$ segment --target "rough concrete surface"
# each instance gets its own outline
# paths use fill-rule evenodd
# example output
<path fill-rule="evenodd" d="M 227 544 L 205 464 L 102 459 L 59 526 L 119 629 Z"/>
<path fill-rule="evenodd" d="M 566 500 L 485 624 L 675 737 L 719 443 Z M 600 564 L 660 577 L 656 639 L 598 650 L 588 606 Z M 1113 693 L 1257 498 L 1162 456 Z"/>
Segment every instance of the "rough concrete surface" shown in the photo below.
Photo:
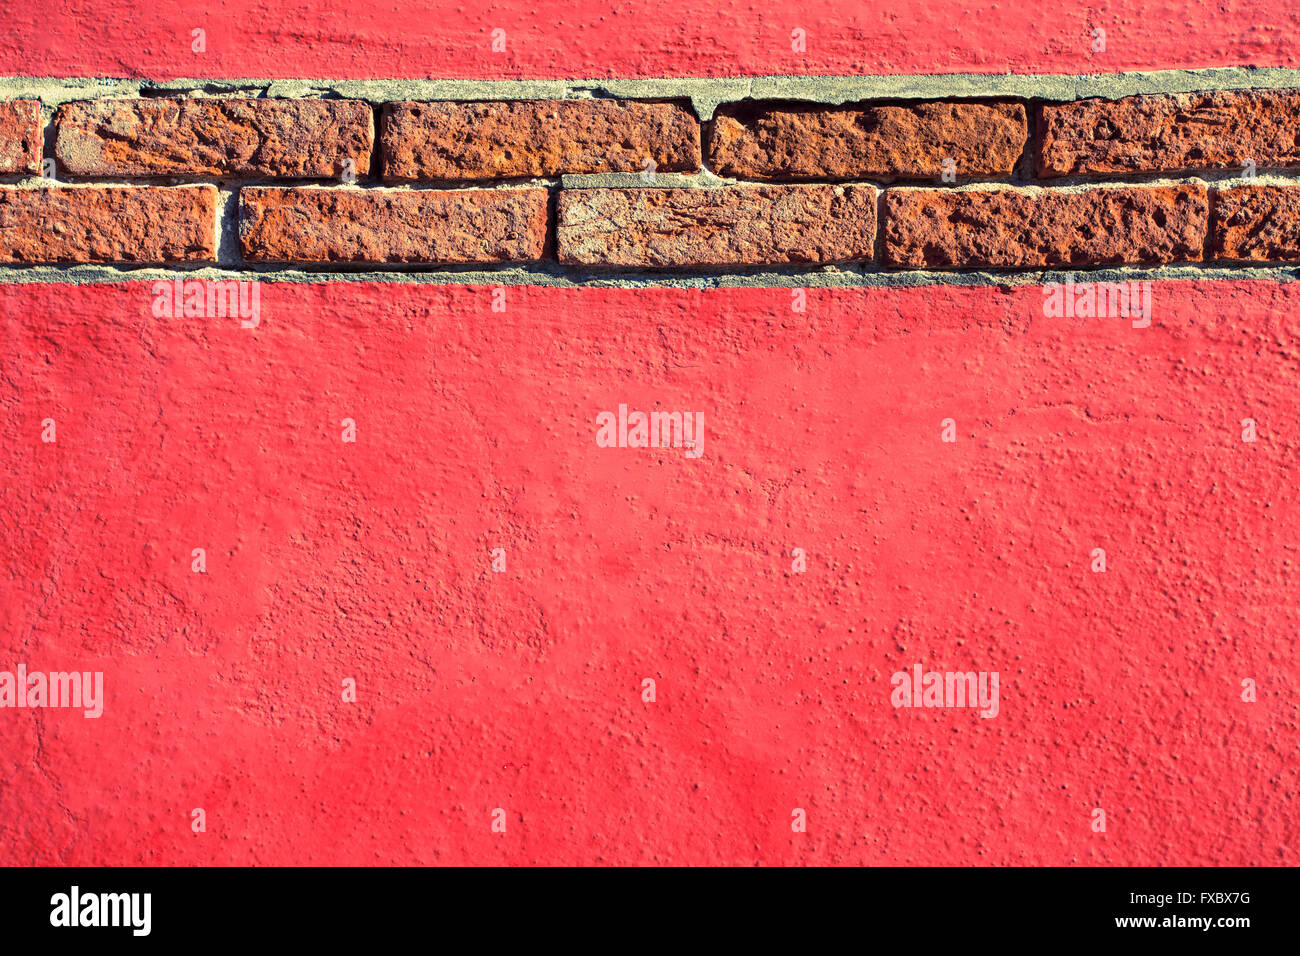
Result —
<path fill-rule="evenodd" d="M 1045 319 L 1038 287 L 815 290 L 794 314 L 789 290 L 508 290 L 506 313 L 494 312 L 492 287 L 275 283 L 264 285 L 257 329 L 232 319 L 156 319 L 152 284 L 0 285 L 3 323 L 0 662 L 104 671 L 106 704 L 96 721 L 65 710 L 1 712 L 0 863 L 513 863 L 1294 864 L 1298 519 L 1295 489 L 1297 284 L 1157 282 L 1150 328 L 1115 319 Z M 892 708 L 890 675 L 921 662 L 926 668 L 1000 671 L 1000 714 Z M 619 407 L 701 412 L 704 453 L 596 446 L 595 415 Z M 807 810 L 808 833 L 790 832 L 793 807 Z M 190 831 L 192 808 L 206 809 L 207 833 Z M 1241 701 L 1242 678 L 1258 681 L 1258 702 Z M 1107 833 L 1089 827 L 1096 806 L 1108 809 Z M 1246 416 L 1258 420 L 1258 442 L 1240 440 Z M 57 442 L 40 441 L 43 419 L 57 420 Z M 507 810 L 507 834 L 489 828 L 496 807 Z M 792 549 L 806 549 L 807 572 L 792 572 Z M 356 421 L 356 443 L 341 442 L 342 419 Z M 1105 574 L 1090 570 L 1095 547 L 1109 556 Z M 192 571 L 196 547 L 207 549 L 206 573 Z M 347 677 L 357 680 L 356 703 L 341 700 Z M 656 702 L 643 702 L 643 679 L 656 680 Z"/>
<path fill-rule="evenodd" d="M 739 0 L 630 2 L 579 6 L 570 0 L 500 0 L 490 5 L 402 0 L 387 3 L 303 6 L 232 0 L 198 9 L 188 0 L 154 0 L 145 18 L 129 0 L 83 0 L 75 4 L 11 4 L 0 41 L 0 74 L 175 77 L 249 76 L 366 78 L 407 77 L 527 78 L 972 73 L 1100 73 L 1121 70 L 1254 66 L 1291 67 L 1300 59 L 1300 8 L 1273 0 L 1102 0 L 1098 3 L 1017 4 L 996 0 L 963 0 L 958 4 L 918 0 L 866 5 L 859 0 L 827 0 L 810 7 Z M 192 30 L 205 29 L 203 51 L 193 50 Z M 1106 30 L 1105 49 L 1095 49 L 1098 28 Z"/>

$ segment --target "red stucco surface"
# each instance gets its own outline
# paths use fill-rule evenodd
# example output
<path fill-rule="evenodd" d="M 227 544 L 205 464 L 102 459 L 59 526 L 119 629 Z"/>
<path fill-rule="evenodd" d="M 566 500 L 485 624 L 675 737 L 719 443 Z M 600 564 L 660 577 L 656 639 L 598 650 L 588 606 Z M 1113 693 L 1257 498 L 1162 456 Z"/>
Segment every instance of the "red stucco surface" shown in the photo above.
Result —
<path fill-rule="evenodd" d="M 6 1 L 0 45 L 0 75 L 184 77 L 467 78 L 471 79 L 912 73 L 1084 73 L 1219 66 L 1293 66 L 1300 51 L 1300 6 L 1268 0 L 1101 0 L 1091 3 L 1017 3 L 1006 0 L 900 0 L 885 4 L 830 0 L 801 7 L 787 2 L 634 0 L 613 4 L 575 4 L 569 0 L 504 0 L 456 5 L 403 0 L 380 4 L 285 4 L 235 0 L 214 4 L 156 0 L 146 10 L 127 0 L 68 0 L 55 4 Z M 791 34 L 796 27 L 806 32 L 805 51 L 793 51 Z M 192 32 L 206 30 L 206 51 L 192 52 Z M 492 31 L 505 30 L 505 52 L 492 52 Z M 1095 29 L 1106 31 L 1105 52 L 1093 52 Z"/>
<path fill-rule="evenodd" d="M 1044 319 L 1038 288 L 810 291 L 808 313 L 792 313 L 790 290 L 508 290 L 506 313 L 493 313 L 491 289 L 387 284 L 265 285 L 256 330 L 229 319 L 154 319 L 149 285 L 1 285 L 0 668 L 103 670 L 107 700 L 99 720 L 64 710 L 0 710 L 0 863 L 945 863 L 1294 864 L 1297 582 L 1297 285 L 1166 281 L 1155 285 L 1150 329 L 1119 319 Z M 1000 714 L 892 708 L 889 676 L 918 662 L 937 670 L 999 670 Z M 704 453 L 596 447 L 595 415 L 623 404 L 703 413 Z M 790 573 L 794 547 L 807 549 L 807 573 Z M 791 809 L 807 810 L 807 833 L 791 833 Z M 357 443 L 341 443 L 341 419 L 357 421 Z M 942 419 L 956 419 L 958 442 L 940 442 Z M 1091 832 L 1092 808 L 1107 810 L 1107 833 Z M 1258 442 L 1240 441 L 1245 417 L 1258 420 Z M 1107 550 L 1108 571 L 1089 570 L 1094 547 Z M 193 548 L 207 549 L 207 573 L 191 571 Z M 40 442 L 44 418 L 57 420 L 57 442 Z M 507 571 L 491 571 L 491 549 L 506 549 Z M 1245 677 L 1259 683 L 1256 703 L 1240 700 Z M 206 811 L 207 832 L 191 832 L 191 810 Z M 340 700 L 346 677 L 357 680 L 357 703 Z M 507 832 L 490 831 L 496 807 L 506 810 Z M 645 677 L 657 681 L 657 701 L 642 702 Z"/>

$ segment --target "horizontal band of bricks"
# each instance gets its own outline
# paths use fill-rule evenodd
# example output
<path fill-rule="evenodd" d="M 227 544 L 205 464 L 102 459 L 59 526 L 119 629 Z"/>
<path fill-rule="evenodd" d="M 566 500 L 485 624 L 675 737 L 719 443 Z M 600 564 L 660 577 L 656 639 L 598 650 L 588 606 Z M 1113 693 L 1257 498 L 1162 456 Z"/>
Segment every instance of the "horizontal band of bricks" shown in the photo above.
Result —
<path fill-rule="evenodd" d="M 703 123 L 684 102 L 608 99 L 442 102 L 212 97 L 100 99 L 43 105 L 35 100 L 0 101 L 0 174 L 13 180 L 0 188 L 0 263 L 12 265 L 84 263 L 162 264 L 218 261 L 222 200 L 216 183 L 238 191 L 238 249 L 246 263 L 466 264 L 523 263 L 551 259 L 570 266 L 669 269 L 869 263 L 897 269 L 1018 269 L 1201 262 L 1300 262 L 1300 182 L 1253 180 L 1254 171 L 1300 168 L 1300 92 L 1293 89 L 1146 95 L 1059 103 L 963 100 L 837 105 L 755 101 L 724 104 Z M 1168 177 L 1219 170 L 1245 177 L 1218 183 Z M 574 182 L 564 177 L 622 173 L 625 181 Z M 1161 181 L 1122 182 L 1141 174 Z"/>

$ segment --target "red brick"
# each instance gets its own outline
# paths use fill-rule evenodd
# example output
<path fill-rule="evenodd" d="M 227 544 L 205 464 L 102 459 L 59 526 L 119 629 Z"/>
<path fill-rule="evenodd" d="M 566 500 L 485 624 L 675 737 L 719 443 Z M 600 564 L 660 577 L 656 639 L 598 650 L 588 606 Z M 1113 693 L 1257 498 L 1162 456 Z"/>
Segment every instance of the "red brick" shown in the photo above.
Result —
<path fill-rule="evenodd" d="M 216 260 L 217 189 L 209 185 L 169 187 L 137 186 L 63 186 L 31 188 L 0 187 L 0 261 L 7 263 L 53 264 L 62 263 L 161 263 Z"/>
<path fill-rule="evenodd" d="M 674 103 L 603 100 L 542 100 L 502 102 L 399 102 L 386 104 L 382 123 L 383 175 L 388 181 L 463 181 L 618 172 L 642 172 L 651 159 L 659 172 L 697 171 L 700 167 L 700 128 L 688 108 Z"/>
<path fill-rule="evenodd" d="M 350 100 L 204 98 L 107 100 L 67 103 L 56 112 L 56 158 L 67 173 L 82 176 L 170 176 L 193 175 L 241 177 L 336 178 L 345 172 L 344 160 L 351 160 L 357 175 L 368 174 L 373 143 L 373 113 L 368 103 Z"/>
<path fill-rule="evenodd" d="M 1039 173 L 1044 176 L 1180 171 L 1184 170 L 1242 168 L 1252 159 L 1258 168 L 1300 166 L 1300 143 L 1296 131 L 1300 116 L 1300 90 L 1255 90 L 1251 91 L 1224 91 L 1134 96 L 1112 101 L 1093 99 L 1042 107 Z"/>
<path fill-rule="evenodd" d="M 0 174 L 34 173 L 39 171 L 42 148 L 42 134 L 39 102 L 32 100 L 0 101 Z"/>
<path fill-rule="evenodd" d="M 482 263 L 538 260 L 544 255 L 547 235 L 549 195 L 546 189 L 488 189 L 442 190 L 248 187 L 242 190 L 240 235 L 244 258 L 255 261 L 292 262 L 422 263 L 433 264 Z"/>
<path fill-rule="evenodd" d="M 812 179 L 939 179 L 945 158 L 953 158 L 958 178 L 1010 176 L 1024 149 L 1028 136 L 1025 106 L 1011 103 L 994 104 L 939 102 L 911 105 L 837 109 L 811 107 L 737 108 L 721 111 L 711 125 L 709 135 L 709 167 L 720 175 L 751 179 L 797 178 Z"/>
<path fill-rule="evenodd" d="M 1168 186 L 1098 187 L 1081 190 L 1006 187 L 963 189 L 896 188 L 885 192 L 883 255 L 886 265 L 920 268 L 996 268 L 1160 263 L 1202 260 L 1207 227 L 1208 201 L 1206 186 L 1194 182 Z"/>
<path fill-rule="evenodd" d="M 872 259 L 876 219 L 876 190 L 870 185 L 822 185 L 818 184 L 687 189 L 568 189 L 559 195 L 557 241 L 560 261 L 576 264 L 655 267 L 844 262 Z"/>
<path fill-rule="evenodd" d="M 1251 184 L 1216 190 L 1215 221 L 1212 247 L 1216 258 L 1248 262 L 1300 262 L 1300 186 Z"/>

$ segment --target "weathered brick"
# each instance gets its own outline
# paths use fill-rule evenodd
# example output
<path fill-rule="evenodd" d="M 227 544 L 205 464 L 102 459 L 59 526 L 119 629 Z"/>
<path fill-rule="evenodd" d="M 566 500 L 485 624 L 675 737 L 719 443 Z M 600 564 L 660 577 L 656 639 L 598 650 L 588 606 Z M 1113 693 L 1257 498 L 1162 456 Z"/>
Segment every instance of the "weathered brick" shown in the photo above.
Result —
<path fill-rule="evenodd" d="M 884 201 L 883 256 L 886 265 L 927 268 L 1082 266 L 1109 264 L 1139 264 L 1202 260 L 1207 227 L 1208 197 L 1204 184 L 1187 183 L 1165 186 L 1101 187 L 1079 190 L 1010 187 L 959 189 L 898 188 L 887 190 Z"/>
<path fill-rule="evenodd" d="M 1220 259 L 1256 262 L 1287 262 L 1300 261 L 1300 186 L 1252 184 L 1216 190 L 1216 209 L 1212 248 L 1215 257 Z"/>
<path fill-rule="evenodd" d="M 686 107 L 675 103 L 602 100 L 593 99 L 496 102 L 398 102 L 386 104 L 382 122 L 383 174 L 386 181 L 466 181 L 611 172 L 642 172 L 650 159 L 659 172 L 697 171 L 701 166 L 699 122 Z"/>
<path fill-rule="evenodd" d="M 241 191 L 240 238 L 245 259 L 278 262 L 422 263 L 433 264 L 480 263 L 538 260 L 544 255 L 547 234 L 549 194 L 546 189 L 489 189 L 443 190 L 248 187 Z"/>
<path fill-rule="evenodd" d="M 756 179 L 791 178 L 821 179 L 879 178 L 884 179 L 939 179 L 945 158 L 953 158 L 958 178 L 1010 176 L 1028 138 L 1025 106 L 1015 103 L 932 102 L 901 106 L 871 106 L 853 109 L 806 107 L 739 107 L 719 112 L 709 130 L 709 168 L 723 176 Z"/>
<path fill-rule="evenodd" d="M 209 185 L 166 187 L 140 186 L 62 186 L 33 188 L 0 187 L 0 261 L 7 263 L 56 264 L 61 263 L 162 263 L 216 260 L 217 189 Z"/>
<path fill-rule="evenodd" d="M 0 101 L 0 174 L 33 173 L 39 171 L 42 148 L 42 137 L 39 102 L 32 100 Z"/>
<path fill-rule="evenodd" d="M 346 172 L 345 160 L 350 160 L 357 175 L 368 174 L 373 144 L 373 113 L 368 103 L 351 100 L 201 98 L 104 100 L 64 104 L 56 114 L 55 156 L 66 173 L 82 176 L 156 176 L 195 175 L 239 177 L 334 178 Z"/>
<path fill-rule="evenodd" d="M 1039 173 L 1044 176 L 1156 172 L 1244 167 L 1250 159 L 1260 168 L 1300 166 L 1300 141 L 1295 130 L 1300 116 L 1300 90 L 1249 90 L 1131 96 L 1113 101 L 1090 99 L 1059 105 L 1043 105 L 1040 128 Z"/>
<path fill-rule="evenodd" d="M 841 262 L 872 259 L 876 220 L 876 190 L 870 185 L 814 185 L 746 186 L 705 189 L 583 189 L 562 191 L 558 204 L 557 244 L 560 261 L 577 264 L 655 267 Z"/>

